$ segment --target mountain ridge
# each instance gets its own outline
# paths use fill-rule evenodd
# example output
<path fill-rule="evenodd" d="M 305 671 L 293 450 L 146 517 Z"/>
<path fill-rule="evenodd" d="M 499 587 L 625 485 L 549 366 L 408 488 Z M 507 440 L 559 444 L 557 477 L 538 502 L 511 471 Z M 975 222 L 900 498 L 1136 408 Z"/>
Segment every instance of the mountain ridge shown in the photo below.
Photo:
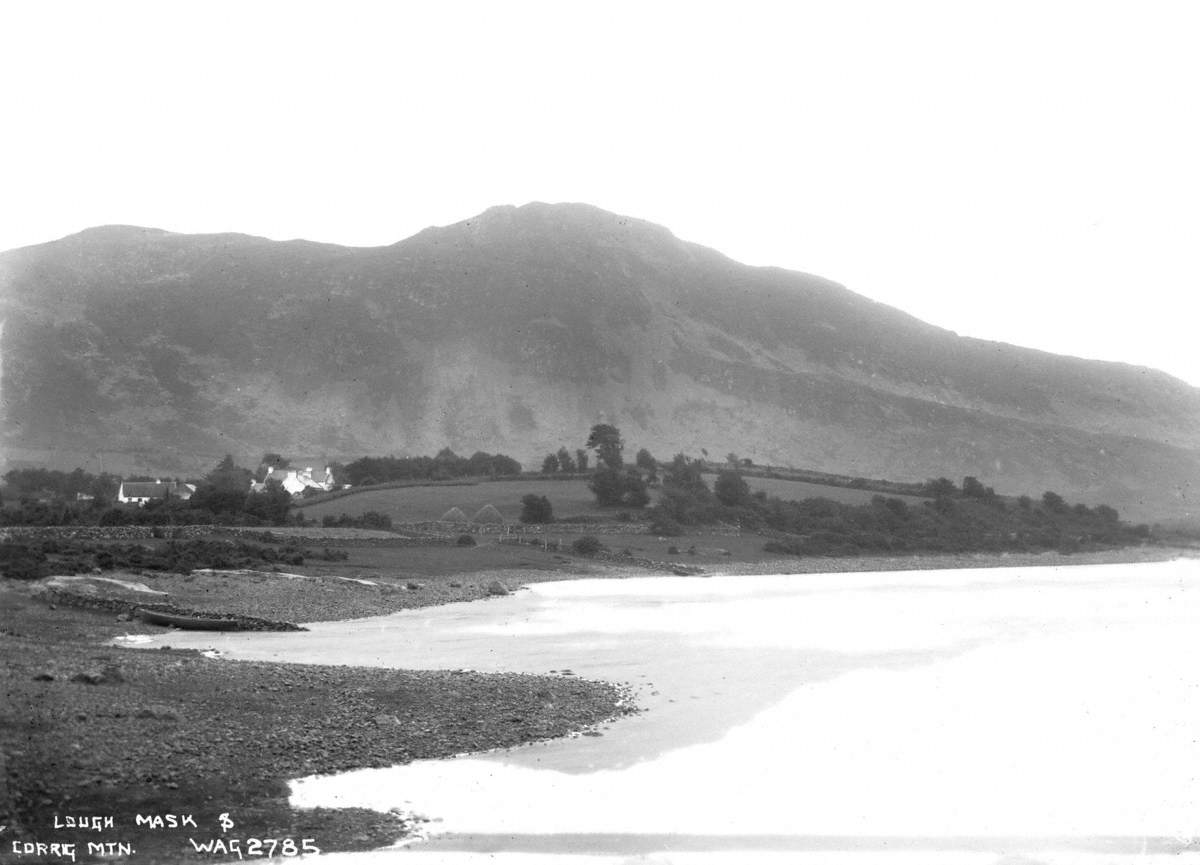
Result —
<path fill-rule="evenodd" d="M 904 480 L 972 474 L 1017 491 L 1052 489 L 1085 501 L 1108 499 L 1162 513 L 1190 507 L 1189 492 L 1200 479 L 1200 391 L 1159 371 L 1115 362 L 1086 360 L 956 335 L 811 273 L 744 265 L 650 223 L 583 205 L 503 205 L 382 247 L 347 247 L 304 240 L 276 241 L 243 234 L 180 234 L 132 226 L 102 226 L 44 244 L 0 254 L 0 316 L 7 322 L 1 347 L 5 448 L 19 456 L 48 446 L 86 452 L 114 442 L 142 452 L 221 452 L 304 451 L 351 458 L 368 453 L 504 450 L 531 466 L 561 444 L 579 446 L 590 424 L 601 418 L 620 425 L 630 443 L 664 456 L 679 450 L 735 451 L 762 461 Z"/>

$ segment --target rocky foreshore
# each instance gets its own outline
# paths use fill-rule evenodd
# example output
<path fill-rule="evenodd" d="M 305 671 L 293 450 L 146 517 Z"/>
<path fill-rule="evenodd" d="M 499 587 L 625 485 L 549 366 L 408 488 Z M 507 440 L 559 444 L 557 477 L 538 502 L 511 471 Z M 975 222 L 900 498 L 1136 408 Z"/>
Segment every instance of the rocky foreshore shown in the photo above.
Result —
<path fill-rule="evenodd" d="M 78 841 L 84 850 L 90 834 L 53 828 L 58 814 L 186 813 L 212 826 L 222 812 L 232 815 L 244 835 L 261 838 L 310 837 L 321 850 L 362 849 L 388 844 L 412 828 L 407 816 L 359 810 L 298 812 L 287 806 L 285 779 L 512 746 L 577 731 L 629 710 L 618 687 L 566 677 L 411 671 L 238 662 L 211 658 L 194 651 L 121 649 L 102 645 L 102 640 L 131 629 L 110 612 L 51 605 L 22 586 L 0 584 L 0 648 L 5 658 L 0 728 L 8 800 L 0 802 L 0 824 L 8 826 L 4 841 Z M 129 861 L 157 862 L 211 859 L 188 851 L 184 836 L 142 828 L 124 834 L 136 851 Z"/>

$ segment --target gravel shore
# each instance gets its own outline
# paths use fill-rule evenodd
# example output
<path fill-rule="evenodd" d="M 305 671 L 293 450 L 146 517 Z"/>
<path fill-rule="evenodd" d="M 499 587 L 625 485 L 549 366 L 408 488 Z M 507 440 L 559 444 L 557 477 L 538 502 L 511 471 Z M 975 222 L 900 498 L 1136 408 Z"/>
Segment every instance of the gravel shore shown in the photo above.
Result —
<path fill-rule="evenodd" d="M 147 626 L 115 621 L 112 613 L 48 605 L 20 584 L 0 585 L 0 649 L 6 661 L 2 674 L 5 698 L 0 713 L 0 745 L 4 758 L 0 825 L 6 825 L 4 853 L 12 841 L 77 842 L 81 852 L 96 833 L 54 829 L 56 814 L 118 815 L 119 838 L 135 848 L 130 862 L 214 861 L 191 852 L 186 835 L 130 825 L 136 813 L 190 814 L 210 835 L 221 812 L 230 814 L 245 837 L 311 839 L 323 850 L 367 849 L 391 843 L 411 828 L 405 817 L 358 810 L 299 812 L 287 807 L 285 779 L 512 746 L 586 728 L 628 710 L 617 687 L 570 678 L 283 665 L 216 660 L 184 650 L 143 651 L 102 646 L 101 640 Z"/>
<path fill-rule="evenodd" d="M 655 572 L 624 564 L 574 560 L 547 552 L 493 548 L 480 551 L 405 551 L 400 572 L 394 551 L 360 550 L 348 565 L 324 565 L 294 574 L 258 571 L 198 571 L 188 575 L 118 571 L 56 580 L 58 597 L 45 585 L 0 580 L 0 651 L 4 697 L 0 702 L 0 825 L 6 826 L 0 861 L 9 861 L 11 842 L 79 842 L 78 862 L 95 833 L 55 829 L 56 814 L 126 816 L 118 839 L 132 844 L 134 862 L 213 861 L 222 857 L 191 852 L 186 835 L 128 825 L 136 813 L 192 814 L 206 838 L 223 812 L 235 820 L 241 837 L 310 839 L 323 850 L 367 849 L 387 845 L 413 829 L 410 816 L 355 809 L 296 811 L 287 806 L 285 779 L 512 746 L 578 731 L 630 710 L 618 687 L 571 678 L 267 664 L 211 659 L 193 651 L 124 649 L 104 645 L 116 635 L 166 632 L 124 612 L 141 603 L 163 603 L 182 609 L 296 623 L 375 616 L 432 604 L 479 599 L 532 582 L 585 577 L 647 576 Z M 1086 564 L 1170 559 L 1196 551 L 1140 548 L 1087 554 L 974 555 L 740 561 L 723 558 L 705 564 L 714 573 L 796 573 Z M 504 566 L 467 571 L 473 555 Z M 63 590 L 94 604 L 61 604 Z M 64 861 L 34 854 L 15 861 Z"/>

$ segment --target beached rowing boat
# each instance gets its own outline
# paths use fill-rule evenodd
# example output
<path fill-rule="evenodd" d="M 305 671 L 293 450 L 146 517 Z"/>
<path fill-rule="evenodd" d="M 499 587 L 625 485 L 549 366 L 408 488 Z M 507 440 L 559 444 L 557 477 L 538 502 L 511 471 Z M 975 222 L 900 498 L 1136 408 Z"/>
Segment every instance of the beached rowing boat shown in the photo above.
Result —
<path fill-rule="evenodd" d="M 175 614 L 143 608 L 139 608 L 137 612 L 138 616 L 147 623 L 196 630 L 216 630 L 220 631 L 237 629 L 241 623 L 235 619 Z"/>

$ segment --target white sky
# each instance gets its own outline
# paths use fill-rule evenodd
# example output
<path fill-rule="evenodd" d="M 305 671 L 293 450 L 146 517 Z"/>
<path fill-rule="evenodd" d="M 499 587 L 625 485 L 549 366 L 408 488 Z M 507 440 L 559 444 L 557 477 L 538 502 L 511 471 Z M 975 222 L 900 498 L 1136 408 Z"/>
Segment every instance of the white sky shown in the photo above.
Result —
<path fill-rule="evenodd" d="M 182 231 L 232 231 L 360 245 L 390 244 L 429 225 L 456 222 L 495 204 L 579 200 L 658 223 L 742 261 L 810 271 L 960 333 L 1072 354 L 1152 365 L 1200 386 L 1195 295 L 1200 283 L 1200 3 L 1010 2 L 572 3 L 130 2 L 0 2 L 0 249 L 41 242 L 97 224 L 132 223 Z"/>

